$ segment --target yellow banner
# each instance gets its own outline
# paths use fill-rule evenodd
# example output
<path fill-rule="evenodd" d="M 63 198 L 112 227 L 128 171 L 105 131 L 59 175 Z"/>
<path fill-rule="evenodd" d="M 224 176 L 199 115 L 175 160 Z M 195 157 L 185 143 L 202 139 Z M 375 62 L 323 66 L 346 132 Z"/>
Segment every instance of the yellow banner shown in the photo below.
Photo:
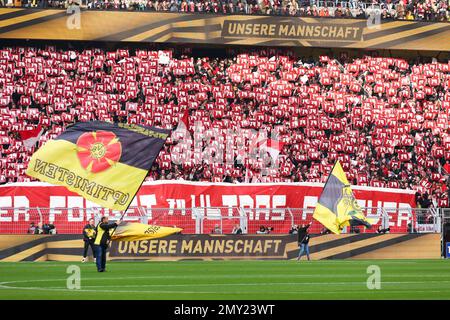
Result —
<path fill-rule="evenodd" d="M 139 223 L 130 223 L 122 222 L 116 229 L 111 238 L 112 240 L 121 241 L 126 241 L 145 240 L 161 238 L 177 233 L 181 232 L 183 230 L 180 228 L 164 227 L 160 226 L 150 225 Z"/>
<path fill-rule="evenodd" d="M 49 141 L 33 154 L 26 171 L 27 175 L 48 183 L 64 186 L 88 200 L 110 209 L 117 210 L 126 210 L 134 197 L 152 165 L 167 137 L 167 130 L 155 129 L 130 125 L 126 127 L 116 124 L 95 121 L 78 123 L 70 127 L 54 140 Z"/>

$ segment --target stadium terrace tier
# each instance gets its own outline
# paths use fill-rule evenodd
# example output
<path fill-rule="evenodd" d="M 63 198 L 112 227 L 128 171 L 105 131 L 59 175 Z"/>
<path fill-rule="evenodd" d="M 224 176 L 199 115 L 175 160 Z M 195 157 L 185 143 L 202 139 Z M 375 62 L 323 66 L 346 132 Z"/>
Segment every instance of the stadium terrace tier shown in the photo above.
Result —
<path fill-rule="evenodd" d="M 188 109 L 189 129 L 183 133 L 178 130 L 167 140 L 147 180 L 172 179 L 221 182 L 323 182 L 335 161 L 340 160 L 351 184 L 398 188 L 410 188 L 430 193 L 437 206 L 447 206 L 446 175 L 450 167 L 450 137 L 448 131 L 448 119 L 450 107 L 450 64 L 448 60 L 442 62 L 365 56 L 354 59 L 342 54 L 338 60 L 328 56 L 305 59 L 290 52 L 271 49 L 239 53 L 230 53 L 225 57 L 201 57 L 190 54 L 177 55 L 170 50 L 161 51 L 120 49 L 111 51 L 99 47 L 77 51 L 48 47 L 44 49 L 32 47 L 4 47 L 0 52 L 0 183 L 30 181 L 24 173 L 34 148 L 27 149 L 19 137 L 18 131 L 36 128 L 39 123 L 44 130 L 36 147 L 57 136 L 69 125 L 77 121 L 96 120 L 155 126 L 172 129 L 176 127 L 183 113 Z M 265 145 L 265 151 L 254 156 L 249 156 L 253 150 Z M 268 145 L 261 136 L 280 142 L 277 146 Z"/>

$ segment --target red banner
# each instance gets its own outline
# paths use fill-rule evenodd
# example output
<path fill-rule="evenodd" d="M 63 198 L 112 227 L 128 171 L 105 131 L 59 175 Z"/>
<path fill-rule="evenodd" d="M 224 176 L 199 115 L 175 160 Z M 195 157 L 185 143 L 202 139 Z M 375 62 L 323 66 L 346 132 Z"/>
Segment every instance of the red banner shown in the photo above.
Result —
<path fill-rule="evenodd" d="M 224 207 L 218 214 L 224 216 L 235 216 L 235 218 L 222 219 L 222 229 L 224 233 L 230 233 L 233 226 L 239 222 L 237 215 L 240 211 L 228 209 L 234 207 L 250 209 L 260 207 L 260 211 L 248 210 L 248 233 L 254 233 L 262 226 L 273 226 L 273 233 L 287 233 L 292 223 L 299 224 L 312 220 L 311 211 L 305 213 L 297 208 L 313 208 L 322 190 L 323 184 L 318 183 L 240 184 L 162 181 L 144 183 L 132 205 L 154 210 L 146 210 L 149 223 L 170 226 L 175 225 L 184 229 L 183 233 L 195 233 L 195 219 L 192 215 L 192 210 L 180 210 L 185 208 L 204 207 Z M 99 206 L 62 187 L 37 182 L 35 183 L 17 183 L 0 186 L 0 233 L 26 233 L 30 222 L 38 223 L 39 217 L 43 217 L 44 223 L 52 223 L 56 226 L 58 233 L 79 233 L 86 222 L 93 215 L 94 211 L 85 209 Z M 360 187 L 354 186 L 353 191 L 361 207 L 408 208 L 414 207 L 414 191 L 407 190 Z M 389 220 L 392 232 L 406 232 L 409 219 L 407 215 L 392 213 Z M 203 232 L 208 233 L 221 221 L 210 217 L 204 224 Z M 127 216 L 129 221 L 137 220 L 137 213 L 132 211 Z M 32 207 L 54 208 L 50 210 L 25 210 Z M 290 214 L 285 210 L 262 210 L 265 208 L 279 209 L 291 208 Z M 315 222 L 313 231 L 320 231 L 321 225 Z M 109 214 L 119 215 L 120 213 L 107 210 Z M 23 208 L 18 210 L 7 209 L 8 207 Z M 161 211 L 154 208 L 167 208 Z"/>

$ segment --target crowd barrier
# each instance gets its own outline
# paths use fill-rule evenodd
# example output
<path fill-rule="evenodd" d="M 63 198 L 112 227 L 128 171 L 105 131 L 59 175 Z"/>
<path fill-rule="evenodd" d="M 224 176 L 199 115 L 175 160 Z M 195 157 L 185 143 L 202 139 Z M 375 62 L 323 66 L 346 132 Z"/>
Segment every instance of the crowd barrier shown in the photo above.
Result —
<path fill-rule="evenodd" d="M 326 233 L 326 229 L 318 222 L 313 219 L 314 208 L 255 208 L 233 207 L 200 207 L 179 209 L 161 208 L 131 207 L 123 219 L 129 222 L 137 222 L 154 225 L 178 227 L 183 229 L 184 234 L 232 234 L 234 229 L 240 228 L 244 234 L 288 234 L 294 232 L 297 227 L 311 223 L 310 232 L 314 234 Z M 96 224 L 103 215 L 110 216 L 112 221 L 120 218 L 123 212 L 94 207 L 90 208 L 46 208 L 2 207 L 0 211 L 0 234 L 33 234 L 37 232 L 35 228 L 41 225 L 51 225 L 50 234 L 80 234 L 87 223 L 92 218 Z M 390 233 L 440 233 L 443 221 L 441 217 L 443 211 L 439 208 L 422 209 L 406 208 L 371 208 L 363 207 L 362 209 L 366 216 L 374 222 L 370 229 L 361 226 L 344 228 L 343 233 L 376 233 L 386 229 Z"/>

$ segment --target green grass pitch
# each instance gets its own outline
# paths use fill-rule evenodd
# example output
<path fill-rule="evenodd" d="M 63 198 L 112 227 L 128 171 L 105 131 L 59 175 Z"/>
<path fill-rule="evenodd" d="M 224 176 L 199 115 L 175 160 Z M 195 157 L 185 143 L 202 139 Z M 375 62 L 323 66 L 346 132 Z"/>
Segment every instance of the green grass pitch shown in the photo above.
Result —
<path fill-rule="evenodd" d="M 450 299 L 450 261 L 442 260 L 371 260 L 363 261 L 351 260 L 329 261 L 226 261 L 184 261 L 162 262 L 108 262 L 106 273 L 97 273 L 93 263 L 75 263 L 81 269 L 81 290 L 67 290 L 67 267 L 73 263 L 57 262 L 38 262 L 0 263 L 0 299 L 180 299 L 184 300 L 193 299 L 322 299 Z M 380 266 L 381 276 L 381 289 L 367 289 L 367 280 L 369 276 L 366 269 L 371 265 Z"/>

